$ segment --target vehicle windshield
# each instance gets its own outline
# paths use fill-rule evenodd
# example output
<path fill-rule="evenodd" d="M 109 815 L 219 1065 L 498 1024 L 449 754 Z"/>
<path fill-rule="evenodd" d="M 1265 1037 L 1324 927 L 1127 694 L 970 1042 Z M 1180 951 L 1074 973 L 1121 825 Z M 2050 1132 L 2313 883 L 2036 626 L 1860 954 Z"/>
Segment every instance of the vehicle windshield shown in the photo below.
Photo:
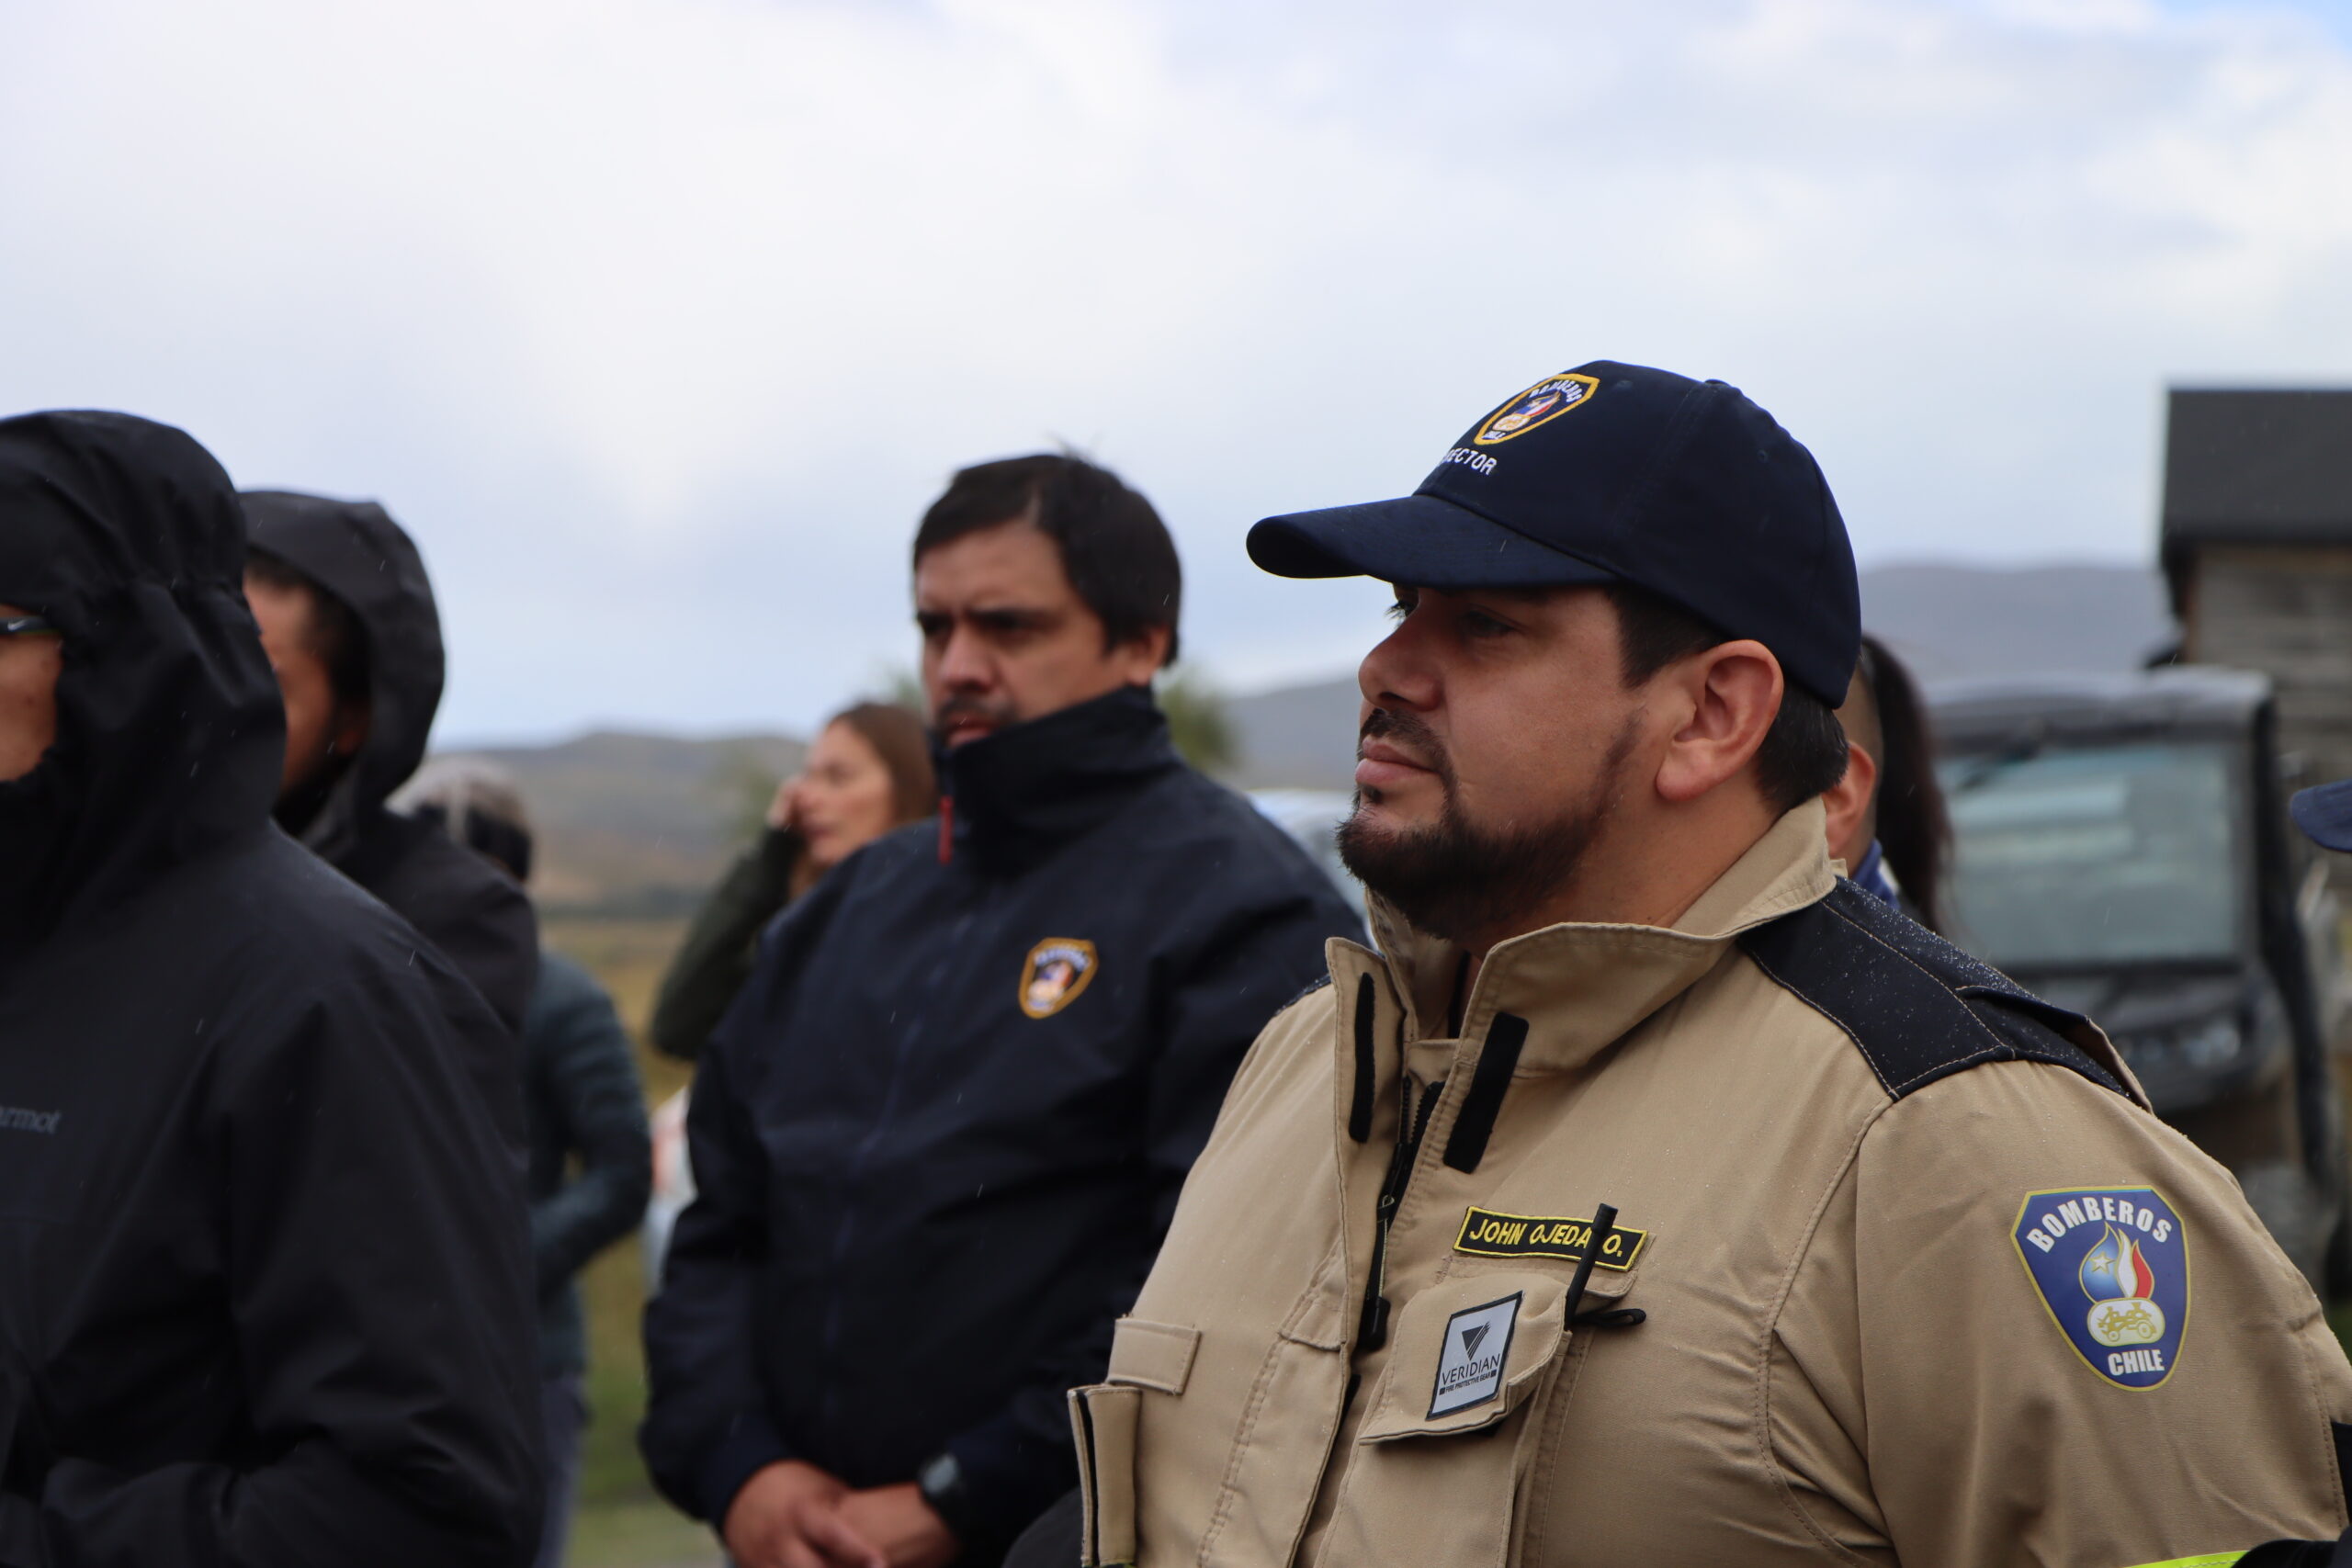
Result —
<path fill-rule="evenodd" d="M 2027 970 L 2233 957 L 2238 948 L 2240 883 L 2231 749 L 2218 742 L 2048 747 L 2044 749 L 1950 757 L 1939 765 L 1955 836 L 1952 894 L 1956 941 L 1999 967 Z"/>

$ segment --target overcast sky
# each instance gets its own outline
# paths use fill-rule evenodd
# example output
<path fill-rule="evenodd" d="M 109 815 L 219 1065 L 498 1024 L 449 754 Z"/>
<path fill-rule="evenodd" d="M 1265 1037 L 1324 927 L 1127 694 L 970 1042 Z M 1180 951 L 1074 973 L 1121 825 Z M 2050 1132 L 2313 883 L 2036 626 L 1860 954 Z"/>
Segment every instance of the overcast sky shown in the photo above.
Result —
<path fill-rule="evenodd" d="M 1487 407 L 1545 374 L 1604 355 L 1733 380 L 1778 415 L 1824 462 L 1864 560 L 2139 560 L 2150 555 L 2166 383 L 2352 382 L 2352 3 L 2165 6 L 2120 0 L 1680 0 L 1668 4 L 912 0 L 0 0 L 0 407 L 114 406 L 184 425 L 241 481 L 381 498 L 420 539 L 439 588 L 454 662 L 441 739 L 547 738 L 601 722 L 703 732 L 807 725 L 911 657 L 904 549 L 915 515 L 956 465 L 1066 440 L 1114 466 L 1161 506 L 1188 567 L 1187 643 L 1232 688 L 1346 671 L 1378 628 L 1376 589 L 1266 579 L 1241 554 L 1247 525 L 1267 512 L 1403 493 Z"/>

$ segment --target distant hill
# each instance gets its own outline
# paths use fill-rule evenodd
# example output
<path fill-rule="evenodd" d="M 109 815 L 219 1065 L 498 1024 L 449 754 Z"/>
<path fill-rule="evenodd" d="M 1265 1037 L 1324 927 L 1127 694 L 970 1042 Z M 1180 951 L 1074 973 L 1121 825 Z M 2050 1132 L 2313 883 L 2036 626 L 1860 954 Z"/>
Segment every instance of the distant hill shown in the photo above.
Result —
<path fill-rule="evenodd" d="M 452 754 L 494 761 L 514 773 L 536 818 L 539 863 L 534 878 L 536 895 L 550 909 L 655 915 L 689 911 L 751 834 L 775 781 L 799 769 L 806 743 L 779 734 L 698 740 L 639 733 L 600 731 L 549 746 L 479 748 Z"/>
<path fill-rule="evenodd" d="M 2000 569 L 1922 564 L 1881 567 L 1860 575 L 1865 626 L 1896 651 L 1922 680 L 2133 670 L 2177 635 L 2161 574 L 2153 568 L 2086 565 Z"/>
<path fill-rule="evenodd" d="M 597 732 L 552 746 L 476 749 L 461 753 L 497 761 L 514 772 L 537 816 L 542 847 L 537 895 L 554 911 L 669 915 L 688 911 L 752 831 L 773 782 L 800 766 L 805 743 L 774 733 L 700 741 L 631 732 Z M 1920 564 L 1882 567 L 1861 574 L 1865 622 L 1925 680 L 2055 671 L 2131 670 L 2172 633 L 2161 580 L 2153 568 L 2053 565 L 2009 570 Z M 1350 789 L 1358 712 L 1356 681 L 1351 674 L 1231 698 L 1227 705 L 1241 760 L 1229 779 L 1238 786 Z"/>
<path fill-rule="evenodd" d="M 1935 564 L 1882 566 L 1860 574 L 1865 623 L 1924 681 L 2075 671 L 2120 671 L 2138 668 L 2147 654 L 2174 635 L 2161 576 L 2152 568 L 2091 565 L 1998 569 Z M 1350 788 L 1360 693 L 1352 675 L 1234 698 L 1227 706 L 1243 760 L 1235 782 L 1246 786 Z"/>

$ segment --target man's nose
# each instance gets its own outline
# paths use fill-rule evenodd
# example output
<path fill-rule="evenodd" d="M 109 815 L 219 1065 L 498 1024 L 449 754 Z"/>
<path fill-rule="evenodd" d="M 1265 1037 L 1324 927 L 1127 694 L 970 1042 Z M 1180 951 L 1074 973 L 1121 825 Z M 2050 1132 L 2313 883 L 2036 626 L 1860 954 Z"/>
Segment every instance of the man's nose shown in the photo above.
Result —
<path fill-rule="evenodd" d="M 942 652 L 939 669 L 940 680 L 948 688 L 960 691 L 985 690 L 994 684 L 993 661 L 989 658 L 983 640 L 968 628 L 959 625 L 951 629 Z"/>
<path fill-rule="evenodd" d="M 1367 654 L 1359 666 L 1359 690 L 1364 701 L 1374 706 L 1426 711 L 1437 706 L 1442 685 L 1415 617 L 1409 615 Z"/>

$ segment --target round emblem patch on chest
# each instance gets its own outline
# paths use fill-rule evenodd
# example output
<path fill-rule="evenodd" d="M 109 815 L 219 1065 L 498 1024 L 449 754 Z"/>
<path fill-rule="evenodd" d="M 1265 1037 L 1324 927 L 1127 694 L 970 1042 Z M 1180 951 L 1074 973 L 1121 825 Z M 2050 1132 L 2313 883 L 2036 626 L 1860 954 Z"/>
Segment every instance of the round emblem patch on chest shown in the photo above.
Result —
<path fill-rule="evenodd" d="M 1020 1004 L 1024 1014 L 1035 1019 L 1047 1018 L 1071 1004 L 1091 982 L 1099 964 L 1094 944 L 1080 939 L 1050 938 L 1037 943 L 1028 953 L 1021 978 Z"/>

